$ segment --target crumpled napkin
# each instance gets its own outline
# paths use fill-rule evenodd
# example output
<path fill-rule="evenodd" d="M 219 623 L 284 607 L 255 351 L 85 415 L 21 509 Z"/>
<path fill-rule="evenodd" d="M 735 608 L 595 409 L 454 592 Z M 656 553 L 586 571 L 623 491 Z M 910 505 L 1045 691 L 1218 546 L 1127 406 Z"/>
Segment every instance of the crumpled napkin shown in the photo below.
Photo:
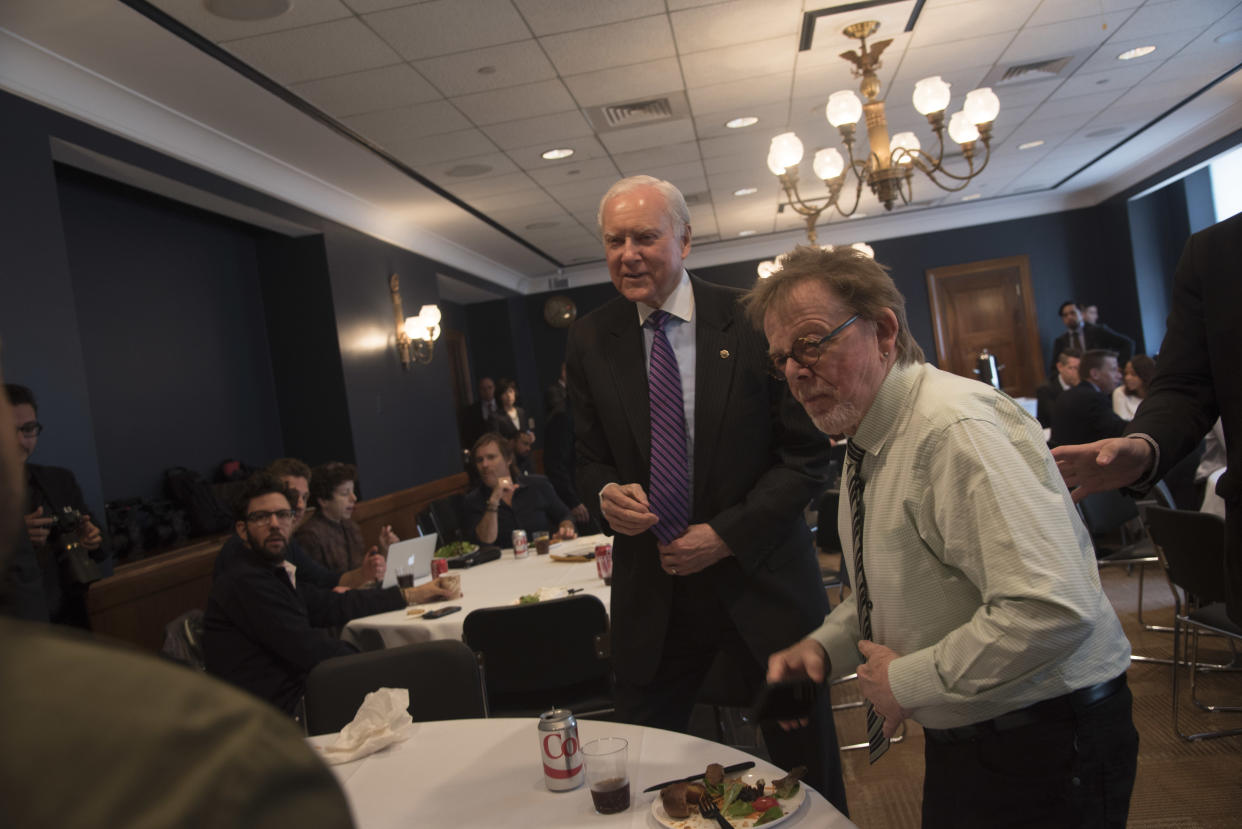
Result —
<path fill-rule="evenodd" d="M 408 712 L 409 698 L 409 689 L 380 688 L 367 694 L 354 719 L 342 729 L 334 742 L 330 745 L 318 747 L 323 758 L 329 764 L 341 764 L 364 757 L 390 745 L 408 739 L 412 730 L 412 718 Z"/>

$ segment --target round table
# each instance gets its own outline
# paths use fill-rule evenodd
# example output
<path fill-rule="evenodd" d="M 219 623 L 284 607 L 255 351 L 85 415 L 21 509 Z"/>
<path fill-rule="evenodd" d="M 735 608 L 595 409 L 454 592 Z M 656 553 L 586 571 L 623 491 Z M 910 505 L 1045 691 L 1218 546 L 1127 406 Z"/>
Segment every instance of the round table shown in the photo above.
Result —
<path fill-rule="evenodd" d="M 756 760 L 756 770 L 771 781 L 785 773 L 769 763 L 732 748 L 684 734 L 634 725 L 580 719 L 579 736 L 583 742 L 602 737 L 622 737 L 629 741 L 630 810 L 606 817 L 595 813 L 586 786 L 567 792 L 549 792 L 544 785 L 535 718 L 497 718 L 413 723 L 410 739 L 359 760 L 332 767 L 345 791 L 358 829 L 408 829 L 412 827 L 559 827 L 589 829 L 612 827 L 660 829 L 650 810 L 657 793 L 641 793 L 649 785 L 701 771 L 710 761 L 726 765 L 749 759 Z M 807 798 L 798 811 L 778 825 L 782 829 L 842 829 L 855 826 L 820 795 L 807 788 Z M 311 745 L 331 743 L 336 734 L 310 738 Z"/>
<path fill-rule="evenodd" d="M 542 587 L 558 587 L 589 593 L 599 597 L 607 610 L 610 603 L 610 590 L 598 576 L 594 561 L 578 563 L 558 562 L 549 555 L 536 555 L 532 541 L 530 552 L 525 558 L 515 559 L 511 549 L 503 550 L 500 559 L 470 568 L 449 571 L 461 575 L 462 597 L 443 603 L 460 606 L 462 611 L 437 619 L 431 620 L 408 616 L 405 609 L 354 619 L 345 626 L 341 637 L 363 649 L 374 647 L 373 637 L 377 636 L 386 648 L 439 639 L 461 639 L 463 620 L 474 609 L 513 604 L 520 596 L 533 593 Z M 554 544 L 550 554 L 569 555 L 593 552 L 596 544 L 612 542 L 604 535 L 593 535 Z"/>

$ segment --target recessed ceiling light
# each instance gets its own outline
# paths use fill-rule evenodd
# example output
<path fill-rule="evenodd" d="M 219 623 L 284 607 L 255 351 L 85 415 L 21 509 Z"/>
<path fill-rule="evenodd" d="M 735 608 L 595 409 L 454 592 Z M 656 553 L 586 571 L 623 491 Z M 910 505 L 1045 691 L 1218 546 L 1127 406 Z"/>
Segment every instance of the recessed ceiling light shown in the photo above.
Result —
<path fill-rule="evenodd" d="M 744 116 L 729 120 L 725 124 L 726 128 L 734 129 L 747 127 L 758 123 L 759 119 L 754 116 Z"/>
<path fill-rule="evenodd" d="M 454 177 L 471 177 L 485 174 L 492 171 L 492 167 L 484 164 L 470 163 L 457 165 L 446 171 L 446 175 Z"/>
<path fill-rule="evenodd" d="M 1130 60 L 1145 56 L 1154 52 L 1157 47 L 1153 45 L 1148 45 L 1127 50 L 1117 56 L 1118 60 Z"/>
<path fill-rule="evenodd" d="M 1045 143 L 1043 140 L 1035 140 L 1020 144 L 1018 148 L 1020 150 L 1026 150 L 1035 148 L 1041 146 Z"/>
<path fill-rule="evenodd" d="M 292 0 L 206 0 L 204 5 L 209 12 L 219 17 L 240 21 L 254 21 L 265 20 L 277 17 L 288 11 L 292 6 Z"/>
<path fill-rule="evenodd" d="M 573 155 L 575 151 L 571 148 L 554 148 L 541 153 L 541 157 L 546 160 L 559 160 Z"/>
<path fill-rule="evenodd" d="M 737 234 L 740 237 L 745 237 L 755 235 L 758 233 L 754 230 L 745 230 L 741 231 Z"/>
<path fill-rule="evenodd" d="M 759 191 L 757 187 L 743 187 L 733 192 L 733 195 L 738 197 L 751 195 Z"/>
<path fill-rule="evenodd" d="M 977 193 L 973 194 L 966 195 L 961 198 L 961 201 L 970 201 L 975 200 L 981 198 L 981 194 Z"/>

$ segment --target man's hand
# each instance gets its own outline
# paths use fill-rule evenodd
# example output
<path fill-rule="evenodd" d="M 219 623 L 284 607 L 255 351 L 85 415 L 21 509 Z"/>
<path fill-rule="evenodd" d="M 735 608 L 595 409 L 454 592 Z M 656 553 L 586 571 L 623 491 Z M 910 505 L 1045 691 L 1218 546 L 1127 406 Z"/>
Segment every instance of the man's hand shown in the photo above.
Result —
<path fill-rule="evenodd" d="M 402 589 L 402 593 L 406 601 L 411 604 L 426 603 L 440 600 L 457 598 L 461 596 L 460 581 L 454 586 L 446 581 L 444 576 L 422 585 Z"/>
<path fill-rule="evenodd" d="M 43 517 L 43 509 L 41 505 L 33 512 L 24 516 L 26 526 L 30 540 L 33 546 L 38 547 L 43 546 L 47 541 L 50 534 L 49 526 L 55 521 L 54 517 Z"/>
<path fill-rule="evenodd" d="M 101 546 L 102 540 L 102 534 L 100 529 L 94 525 L 89 516 L 90 515 L 83 516 L 80 528 L 80 540 L 83 547 L 89 551 L 95 551 Z"/>
<path fill-rule="evenodd" d="M 386 573 L 386 556 L 379 554 L 374 546 L 364 558 L 360 569 L 363 575 L 364 583 L 371 582 L 382 582 Z"/>
<path fill-rule="evenodd" d="M 352 589 L 347 586 L 338 585 L 338 586 L 332 588 L 333 592 L 338 593 L 343 593 L 347 592 Z"/>
<path fill-rule="evenodd" d="M 1064 481 L 1070 489 L 1073 500 L 1077 502 L 1094 493 L 1121 488 L 1137 481 L 1151 462 L 1153 453 L 1150 445 L 1143 439 L 1123 437 L 1103 440 L 1088 444 L 1060 446 L 1051 450 Z"/>
<path fill-rule="evenodd" d="M 866 661 L 857 670 L 860 690 L 872 704 L 877 713 L 884 717 L 883 733 L 885 737 L 891 738 L 908 714 L 896 700 L 889 684 L 888 671 L 889 663 L 899 655 L 888 647 L 866 640 L 861 640 L 857 647 Z"/>
<path fill-rule="evenodd" d="M 642 533 L 658 522 L 659 518 L 650 511 L 647 496 L 640 484 L 630 484 L 622 485 L 610 482 L 600 493 L 601 512 L 613 529 L 622 534 L 632 536 Z"/>
<path fill-rule="evenodd" d="M 396 543 L 400 540 L 392 529 L 391 525 L 384 525 L 379 532 L 378 544 L 379 552 L 386 557 L 390 544 Z"/>
<path fill-rule="evenodd" d="M 772 683 L 787 679 L 809 678 L 818 683 L 823 683 L 830 669 L 828 657 L 822 646 L 814 639 L 806 638 L 785 649 L 769 655 L 767 682 Z M 779 721 L 781 728 L 787 731 L 808 725 L 809 720 L 804 718 L 799 720 Z"/>
<path fill-rule="evenodd" d="M 658 545 L 658 549 L 662 568 L 671 575 L 683 576 L 698 572 L 731 555 L 731 550 L 709 524 L 691 524 L 685 533 L 666 545 Z"/>
<path fill-rule="evenodd" d="M 569 540 L 577 537 L 576 529 L 572 520 L 566 520 L 559 525 L 556 535 L 560 540 Z"/>
<path fill-rule="evenodd" d="M 588 522 L 590 518 L 589 512 L 584 504 L 579 504 L 571 510 L 571 517 L 576 524 L 584 524 Z"/>

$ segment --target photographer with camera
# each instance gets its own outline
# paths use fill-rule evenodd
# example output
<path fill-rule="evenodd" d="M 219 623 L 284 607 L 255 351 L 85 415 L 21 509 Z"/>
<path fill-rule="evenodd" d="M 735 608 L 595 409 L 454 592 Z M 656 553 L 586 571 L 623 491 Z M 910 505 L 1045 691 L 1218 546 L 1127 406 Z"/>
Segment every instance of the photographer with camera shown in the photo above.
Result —
<path fill-rule="evenodd" d="M 78 484 L 71 471 L 64 468 L 33 464 L 28 461 L 35 449 L 43 427 L 38 421 L 37 401 L 29 387 L 6 383 L 5 389 L 13 410 L 16 426 L 18 456 L 24 463 L 27 492 L 27 501 L 24 516 L 27 533 L 41 571 L 49 621 L 88 629 L 85 598 L 87 586 L 102 576 L 97 564 L 107 558 L 100 529 L 91 520 Z"/>

